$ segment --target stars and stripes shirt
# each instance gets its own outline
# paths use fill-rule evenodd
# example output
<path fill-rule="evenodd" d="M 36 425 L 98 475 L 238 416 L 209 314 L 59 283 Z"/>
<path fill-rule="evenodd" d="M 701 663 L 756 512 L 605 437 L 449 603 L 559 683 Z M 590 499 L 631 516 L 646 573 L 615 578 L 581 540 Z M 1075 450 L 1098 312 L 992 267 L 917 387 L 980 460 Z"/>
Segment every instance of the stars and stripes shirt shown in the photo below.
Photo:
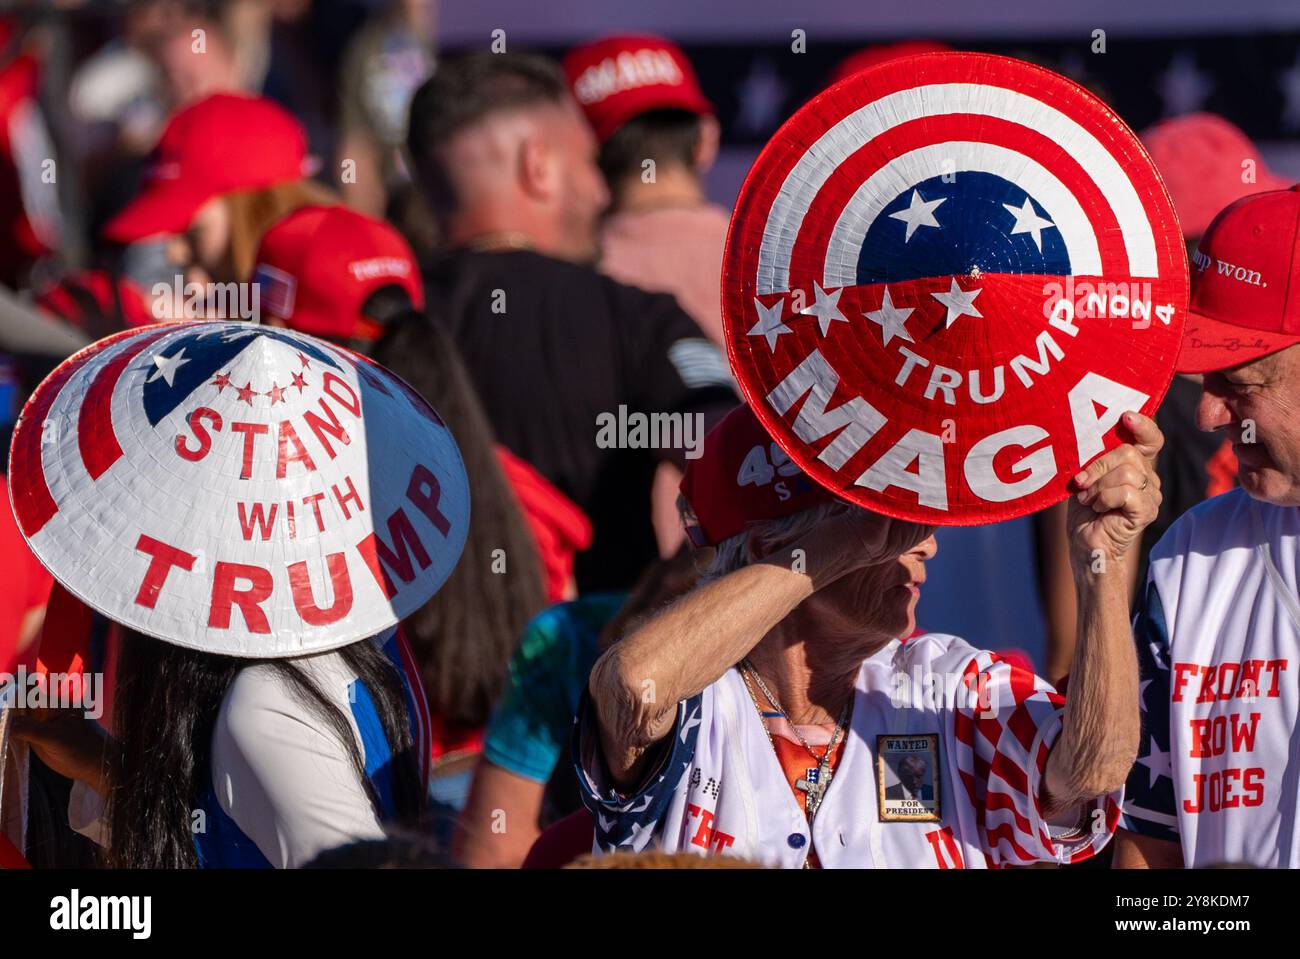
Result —
<path fill-rule="evenodd" d="M 678 704 L 676 720 L 657 767 L 638 790 L 626 795 L 613 788 L 600 748 L 593 703 L 586 697 L 575 720 L 574 756 L 584 800 L 596 820 L 594 852 L 645 850 L 732 855 L 773 866 L 799 868 L 814 847 L 824 868 L 869 867 L 992 868 L 1043 861 L 1070 862 L 1091 856 L 1106 844 L 1118 819 L 1121 793 L 1111 794 L 1047 822 L 1039 800 L 1049 752 L 1062 727 L 1063 700 L 1047 682 L 953 636 L 930 634 L 889 644 L 862 662 L 855 684 L 855 696 L 844 750 L 811 829 L 769 742 L 760 717 L 737 670 L 732 669 L 698 695 Z M 926 821 L 885 821 L 878 737 L 933 738 L 934 819 Z"/>
<path fill-rule="evenodd" d="M 1293 748 L 1300 697 L 1296 659 L 1300 646 L 1300 601 L 1297 597 L 1297 566 L 1300 562 L 1300 509 L 1257 502 L 1239 488 L 1202 503 L 1178 519 L 1152 551 L 1149 576 L 1134 626 L 1139 662 L 1143 730 L 1138 758 L 1127 784 L 1121 827 L 1142 835 L 1180 843 L 1186 867 L 1199 867 L 1231 862 L 1266 867 L 1300 867 L 1300 824 L 1297 820 L 1300 774 Z"/>

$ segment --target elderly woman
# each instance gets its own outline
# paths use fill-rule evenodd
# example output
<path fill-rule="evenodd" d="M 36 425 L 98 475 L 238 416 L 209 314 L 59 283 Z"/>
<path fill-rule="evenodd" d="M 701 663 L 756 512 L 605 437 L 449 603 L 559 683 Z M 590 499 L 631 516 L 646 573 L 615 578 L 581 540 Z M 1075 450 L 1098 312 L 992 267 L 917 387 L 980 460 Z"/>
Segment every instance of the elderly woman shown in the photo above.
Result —
<path fill-rule="evenodd" d="M 1117 822 L 1119 793 L 1135 757 L 1139 730 L 1136 665 L 1129 625 L 1124 556 L 1156 514 L 1161 497 L 1151 461 L 1163 440 L 1153 421 L 1132 412 L 1124 420 L 1134 442 L 1111 451 L 1074 479 L 1079 492 L 1070 505 L 1072 559 L 1080 605 L 1079 636 L 1067 704 L 1048 683 L 952 636 L 915 633 L 914 611 L 935 544 L 932 529 L 871 514 L 832 499 L 783 459 L 748 408 L 741 407 L 715 428 L 682 484 L 693 541 L 717 546 L 715 561 L 697 589 L 614 645 L 595 665 L 575 735 L 575 753 L 585 801 L 596 817 L 596 851 L 662 850 L 728 854 L 784 867 L 987 867 L 1088 858 L 1106 844 Z"/>

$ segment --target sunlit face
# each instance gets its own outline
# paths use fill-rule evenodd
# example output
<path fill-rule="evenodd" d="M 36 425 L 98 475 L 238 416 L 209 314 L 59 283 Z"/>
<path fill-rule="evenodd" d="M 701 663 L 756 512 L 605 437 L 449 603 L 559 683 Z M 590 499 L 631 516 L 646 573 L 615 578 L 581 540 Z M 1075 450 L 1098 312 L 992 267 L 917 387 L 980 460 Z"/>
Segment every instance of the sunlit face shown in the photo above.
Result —
<path fill-rule="evenodd" d="M 185 233 L 173 239 L 168 248 L 168 255 L 173 264 L 184 273 L 185 282 L 202 284 L 231 282 L 236 280 L 231 259 L 231 242 L 232 228 L 229 208 L 221 197 L 216 197 L 206 203 L 195 215 Z"/>
<path fill-rule="evenodd" d="M 1223 431 L 1232 442 L 1233 451 L 1238 460 L 1238 476 L 1243 489 L 1254 498 L 1280 506 L 1300 505 L 1300 349 L 1298 345 L 1227 370 L 1204 374 L 1202 395 L 1197 412 L 1197 426 L 1204 431 Z"/>
<path fill-rule="evenodd" d="M 901 638 L 911 635 L 916 629 L 915 611 L 926 576 L 925 563 L 937 553 L 937 542 L 931 530 L 893 519 L 890 540 L 905 542 L 908 546 L 891 559 L 844 576 L 816 594 L 805 602 L 828 632 L 860 637 L 865 630 L 886 638 Z M 914 542 L 923 533 L 924 538 Z"/>

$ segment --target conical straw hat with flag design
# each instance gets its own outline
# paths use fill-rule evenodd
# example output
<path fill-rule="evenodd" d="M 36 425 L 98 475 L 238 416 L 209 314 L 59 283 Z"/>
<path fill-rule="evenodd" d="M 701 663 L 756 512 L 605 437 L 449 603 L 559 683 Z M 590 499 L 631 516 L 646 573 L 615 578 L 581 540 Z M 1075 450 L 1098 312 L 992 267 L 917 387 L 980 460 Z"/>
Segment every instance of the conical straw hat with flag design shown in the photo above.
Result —
<path fill-rule="evenodd" d="M 1079 468 L 1124 439 L 1115 433 L 1126 410 L 1153 413 L 1171 380 L 1185 318 L 1189 283 L 1184 245 L 1172 205 L 1156 170 L 1133 132 L 1097 98 L 1062 76 L 1028 63 L 985 54 L 936 53 L 891 60 L 851 76 L 809 101 L 771 138 L 746 178 L 733 216 L 724 263 L 724 319 L 731 365 L 748 401 L 772 437 L 807 474 L 839 496 L 884 514 L 935 524 L 974 524 L 1019 516 L 1061 500 Z"/>
<path fill-rule="evenodd" d="M 385 631 L 428 599 L 449 576 L 465 543 L 470 507 L 467 476 L 455 441 L 434 410 L 399 378 L 360 355 L 302 334 L 244 323 L 204 322 L 147 327 L 100 340 L 63 363 L 32 395 L 15 430 L 10 459 L 10 497 L 20 529 L 37 557 L 69 591 L 110 618 L 158 639 L 206 652 L 257 658 L 294 656 L 335 648 Z"/>

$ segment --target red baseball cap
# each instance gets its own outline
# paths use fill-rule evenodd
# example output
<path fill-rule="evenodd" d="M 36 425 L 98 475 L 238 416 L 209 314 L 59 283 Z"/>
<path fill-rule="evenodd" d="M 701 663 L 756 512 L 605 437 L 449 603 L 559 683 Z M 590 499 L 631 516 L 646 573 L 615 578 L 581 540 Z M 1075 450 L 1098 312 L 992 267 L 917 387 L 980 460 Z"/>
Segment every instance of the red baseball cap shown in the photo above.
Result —
<path fill-rule="evenodd" d="M 162 134 L 141 192 L 103 228 L 105 238 L 126 244 L 155 235 L 184 232 L 199 209 L 212 197 L 301 179 L 309 173 L 306 134 L 297 119 L 270 99 L 220 92 L 198 101 L 173 114 Z"/>
<path fill-rule="evenodd" d="M 1300 183 L 1287 189 L 1255 194 L 1236 201 L 1219 214 L 1208 227 L 1191 261 L 1191 302 L 1177 366 L 1178 372 L 1199 373 L 1226 369 L 1300 343 Z"/>
<path fill-rule="evenodd" d="M 1266 191 L 1287 189 L 1291 182 L 1264 167 L 1257 147 L 1241 130 L 1224 118 L 1210 113 L 1195 113 L 1163 121 L 1145 130 L 1140 137 L 1161 175 L 1172 199 L 1185 237 L 1193 240 L 1202 236 L 1210 223 L 1221 210 L 1244 196 Z M 1252 182 L 1243 182 L 1244 163 L 1249 160 L 1254 164 Z"/>
<path fill-rule="evenodd" d="M 563 65 L 572 93 L 586 115 L 599 141 L 604 143 L 627 121 L 640 114 L 659 109 L 678 109 L 701 115 L 713 115 L 714 107 L 703 95 L 692 67 L 680 48 L 666 39 L 651 35 L 625 35 L 606 38 L 575 48 L 564 58 Z"/>
<path fill-rule="evenodd" d="M 740 405 L 719 422 L 705 437 L 702 453 L 697 459 L 688 459 L 680 490 L 695 517 L 685 530 L 696 547 L 713 546 L 744 531 L 750 523 L 791 515 L 834 500 L 834 495 L 807 477 L 770 437 L 748 405 Z"/>
<path fill-rule="evenodd" d="M 401 234 L 388 224 L 341 206 L 299 208 L 272 226 L 262 238 L 257 255 L 253 281 L 259 285 L 259 304 L 264 317 L 278 319 L 294 330 L 333 339 L 374 341 L 383 333 L 383 326 L 361 314 L 366 301 L 377 289 L 394 284 L 404 289 L 416 310 L 424 307 L 423 285 L 413 252 Z"/>

